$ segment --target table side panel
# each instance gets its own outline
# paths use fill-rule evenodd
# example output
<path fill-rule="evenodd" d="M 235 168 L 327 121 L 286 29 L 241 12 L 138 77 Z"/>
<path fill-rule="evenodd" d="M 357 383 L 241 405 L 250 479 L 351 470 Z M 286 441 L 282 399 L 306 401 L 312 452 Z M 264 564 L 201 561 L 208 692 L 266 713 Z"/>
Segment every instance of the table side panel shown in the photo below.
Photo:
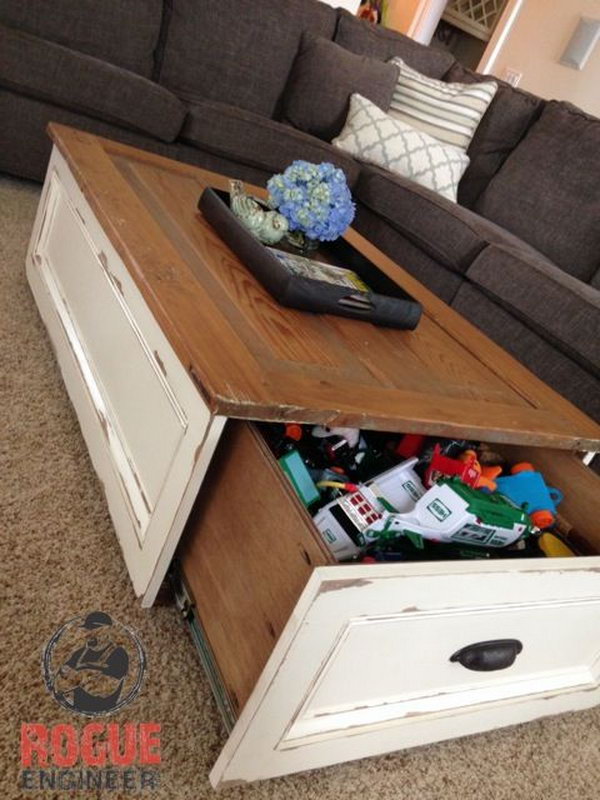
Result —
<path fill-rule="evenodd" d="M 122 281 L 109 269 L 106 253 L 96 249 L 86 227 L 61 188 L 57 175 L 50 175 L 51 183 L 49 201 L 52 205 L 33 257 L 46 268 L 46 279 L 54 296 L 72 347 L 76 351 L 91 394 L 96 397 L 101 424 L 105 427 L 113 455 L 120 468 L 127 491 L 136 509 L 142 540 L 151 513 L 155 508 L 171 463 L 180 446 L 188 424 L 186 415 L 174 396 L 158 354 L 149 350 L 130 307 L 124 301 Z M 148 420 L 152 420 L 153 428 L 149 436 Z M 157 451 L 163 455 L 161 459 L 154 458 Z"/>
<path fill-rule="evenodd" d="M 212 415 L 152 317 L 136 287 L 87 205 L 61 156 L 54 151 L 50 166 L 27 263 L 29 281 L 53 344 L 93 462 L 105 489 L 110 511 L 137 595 L 145 593 L 145 604 L 150 604 L 164 575 L 206 468 L 224 421 Z"/>

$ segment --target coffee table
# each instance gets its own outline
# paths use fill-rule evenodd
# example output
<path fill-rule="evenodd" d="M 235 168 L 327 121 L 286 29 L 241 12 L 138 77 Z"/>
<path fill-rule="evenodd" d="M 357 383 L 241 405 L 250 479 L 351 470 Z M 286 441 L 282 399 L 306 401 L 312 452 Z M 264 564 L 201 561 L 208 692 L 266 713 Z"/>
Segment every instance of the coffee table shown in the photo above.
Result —
<path fill-rule="evenodd" d="M 214 782 L 264 777 L 598 703 L 598 658 L 589 633 L 598 622 L 600 556 L 557 562 L 441 563 L 336 567 L 252 429 L 239 422 L 228 436 L 210 484 L 212 495 L 200 490 L 226 420 L 282 420 L 475 438 L 510 446 L 536 461 L 568 493 L 568 518 L 590 542 L 600 545 L 597 527 L 598 482 L 571 451 L 600 449 L 600 427 L 542 382 L 352 230 L 347 239 L 423 304 L 425 314 L 416 332 L 378 328 L 362 322 L 283 309 L 262 288 L 195 209 L 204 186 L 228 187 L 223 177 L 59 125 L 49 125 L 54 148 L 27 259 L 29 280 L 100 479 L 136 593 L 145 605 L 153 603 L 199 491 L 200 520 L 192 524 L 185 559 L 201 585 L 219 592 L 223 604 L 208 613 L 221 633 L 214 669 L 231 688 L 237 647 L 252 653 L 251 627 L 240 623 L 242 606 L 259 615 L 268 636 L 238 682 L 245 687 L 236 709 L 239 720 L 213 776 Z M 392 631 L 410 631 L 414 642 L 443 641 L 445 650 L 482 632 L 487 618 L 493 633 L 514 627 L 531 638 L 517 676 L 507 681 L 447 671 L 403 688 L 393 684 L 399 657 L 388 645 Z M 246 486 L 231 493 L 246 510 L 244 549 L 237 529 L 216 523 L 232 508 L 223 476 L 243 451 L 244 479 L 271 486 L 279 523 L 262 538 L 251 518 L 256 502 Z M 540 631 L 549 619 L 563 646 L 560 663 L 547 665 L 561 648 L 548 651 Z M 369 670 L 381 682 L 377 695 L 365 690 Z M 367 658 L 365 682 L 357 679 L 356 659 Z M 277 537 L 279 525 L 290 530 L 289 541 Z"/>

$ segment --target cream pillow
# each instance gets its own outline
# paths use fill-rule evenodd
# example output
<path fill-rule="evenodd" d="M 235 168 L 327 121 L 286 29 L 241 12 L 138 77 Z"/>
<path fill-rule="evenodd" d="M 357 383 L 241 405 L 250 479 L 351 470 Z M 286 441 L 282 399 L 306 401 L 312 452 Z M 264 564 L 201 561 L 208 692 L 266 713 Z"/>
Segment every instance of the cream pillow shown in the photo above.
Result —
<path fill-rule="evenodd" d="M 466 84 L 456 82 L 448 83 L 428 77 L 410 67 L 398 56 L 389 61 L 399 67 L 399 76 L 388 113 L 393 117 L 407 123 L 447 144 L 467 149 L 482 118 L 494 97 L 498 87 L 494 81 Z"/>
<path fill-rule="evenodd" d="M 332 142 L 333 145 L 357 158 L 408 178 L 430 189 L 451 200 L 456 201 L 458 184 L 469 163 L 469 157 L 459 148 L 445 145 L 433 137 L 412 127 L 403 121 L 394 119 L 370 101 L 358 94 L 352 94 L 350 101 L 350 107 L 344 128 Z"/>

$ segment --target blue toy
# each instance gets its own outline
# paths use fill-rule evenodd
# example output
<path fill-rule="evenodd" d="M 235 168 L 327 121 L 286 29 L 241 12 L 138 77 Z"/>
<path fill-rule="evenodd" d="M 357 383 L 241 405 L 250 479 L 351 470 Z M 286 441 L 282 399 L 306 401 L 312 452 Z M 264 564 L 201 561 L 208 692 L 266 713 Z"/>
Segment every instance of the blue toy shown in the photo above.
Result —
<path fill-rule="evenodd" d="M 541 530 L 548 528 L 555 522 L 556 506 L 563 500 L 563 494 L 557 489 L 547 485 L 541 473 L 534 470 L 533 464 L 522 462 L 513 467 L 510 476 L 496 478 L 497 491 L 519 506 L 524 508 L 534 524 Z"/>

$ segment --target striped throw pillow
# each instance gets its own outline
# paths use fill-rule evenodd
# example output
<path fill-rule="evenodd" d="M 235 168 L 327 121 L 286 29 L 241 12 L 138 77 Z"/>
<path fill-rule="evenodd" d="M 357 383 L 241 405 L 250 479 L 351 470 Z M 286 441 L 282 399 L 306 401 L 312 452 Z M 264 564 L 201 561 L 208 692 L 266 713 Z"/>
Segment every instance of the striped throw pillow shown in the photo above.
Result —
<path fill-rule="evenodd" d="M 497 84 L 493 81 L 469 84 L 449 83 L 428 77 L 411 68 L 399 57 L 391 58 L 391 62 L 399 67 L 399 76 L 388 113 L 393 117 L 423 131 L 444 143 L 467 150 L 475 131 L 497 90 Z"/>

